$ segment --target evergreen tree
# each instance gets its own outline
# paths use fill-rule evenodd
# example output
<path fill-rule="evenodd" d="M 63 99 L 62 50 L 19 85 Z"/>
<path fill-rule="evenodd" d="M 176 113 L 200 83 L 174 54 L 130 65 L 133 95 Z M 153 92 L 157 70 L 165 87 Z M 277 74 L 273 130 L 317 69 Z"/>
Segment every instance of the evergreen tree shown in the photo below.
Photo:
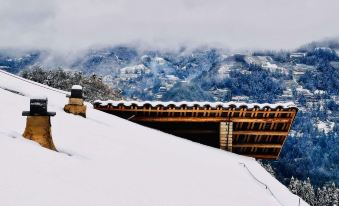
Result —
<path fill-rule="evenodd" d="M 40 83 L 59 89 L 66 91 L 69 91 L 72 85 L 82 85 L 84 90 L 84 94 L 88 101 L 92 102 L 99 99 L 102 100 L 106 100 L 110 99 L 112 100 L 117 99 L 121 99 L 120 94 L 111 87 L 104 83 L 102 78 L 94 74 L 90 75 L 85 75 L 80 72 L 66 71 L 60 68 L 53 70 L 46 70 L 39 66 L 33 68 L 24 70 L 20 73 L 22 77 Z"/>
<path fill-rule="evenodd" d="M 336 189 L 335 183 L 333 183 L 328 187 L 327 192 L 328 190 L 329 201 L 331 206 L 337 206 L 339 205 L 338 200 L 339 190 L 337 187 Z"/>
<path fill-rule="evenodd" d="M 328 186 L 324 186 L 321 188 L 317 188 L 316 194 L 313 187 L 310 178 L 308 178 L 304 181 L 301 181 L 296 178 L 292 176 L 288 187 L 290 191 L 294 194 L 298 195 L 300 197 L 305 201 L 312 206 L 338 206 L 339 189 L 335 187 L 335 183 L 332 183 L 332 184 Z"/>
<path fill-rule="evenodd" d="M 294 194 L 298 195 L 298 197 L 301 193 L 301 185 L 300 181 L 296 178 L 295 178 L 292 176 L 288 187 L 290 191 Z"/>
<path fill-rule="evenodd" d="M 324 188 L 318 188 L 317 191 L 316 205 L 319 206 L 326 206 L 329 201 L 328 200 L 328 195 L 326 189 L 326 187 L 322 187 Z"/>
<path fill-rule="evenodd" d="M 300 196 L 307 202 L 312 206 L 316 205 L 315 204 L 315 195 L 313 187 L 311 183 L 310 178 L 306 178 L 308 179 L 305 181 L 303 181 L 301 188 L 301 192 Z"/>

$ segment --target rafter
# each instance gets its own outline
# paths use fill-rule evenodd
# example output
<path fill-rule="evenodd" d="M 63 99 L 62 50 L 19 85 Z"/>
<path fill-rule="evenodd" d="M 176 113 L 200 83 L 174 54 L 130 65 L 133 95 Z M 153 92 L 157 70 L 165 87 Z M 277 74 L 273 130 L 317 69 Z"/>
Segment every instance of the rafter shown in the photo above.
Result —
<path fill-rule="evenodd" d="M 233 131 L 233 134 L 236 135 L 264 135 L 281 136 L 286 136 L 288 135 L 288 131 L 259 131 L 243 130 L 241 131 Z"/>
<path fill-rule="evenodd" d="M 132 119 L 132 121 L 141 122 L 218 122 L 231 121 L 235 123 L 240 122 L 261 123 L 287 123 L 291 122 L 291 118 L 257 118 L 233 117 L 229 118 L 225 117 L 154 117 L 136 116 Z"/>
<path fill-rule="evenodd" d="M 279 148 L 279 150 L 282 146 L 282 144 L 268 144 L 264 143 L 262 144 L 256 143 L 258 144 L 233 144 L 233 147 L 236 148 L 248 148 L 252 147 L 257 148 Z"/>

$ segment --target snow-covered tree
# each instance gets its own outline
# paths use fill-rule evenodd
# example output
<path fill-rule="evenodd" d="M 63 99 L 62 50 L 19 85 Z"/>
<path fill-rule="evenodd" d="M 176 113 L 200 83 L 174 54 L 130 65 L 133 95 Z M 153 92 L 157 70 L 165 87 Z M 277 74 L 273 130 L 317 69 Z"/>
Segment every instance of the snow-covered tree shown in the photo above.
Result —
<path fill-rule="evenodd" d="M 39 66 L 37 66 L 30 69 L 24 70 L 20 73 L 22 77 L 40 83 L 62 90 L 69 91 L 72 85 L 81 85 L 84 90 L 84 94 L 88 101 L 92 102 L 98 99 L 102 100 L 106 100 L 111 99 L 111 100 L 120 99 L 120 95 L 116 91 L 115 89 L 104 83 L 102 78 L 94 74 L 90 75 L 84 75 L 83 73 L 76 71 L 66 71 L 61 68 L 50 70 L 44 69 Z"/>
<path fill-rule="evenodd" d="M 336 189 L 335 183 L 332 183 L 328 188 L 327 190 L 328 192 L 329 199 L 331 206 L 337 206 L 339 205 L 338 200 L 339 190 L 337 187 Z"/>
<path fill-rule="evenodd" d="M 314 189 L 311 183 L 310 178 L 306 178 L 308 179 L 305 181 L 303 181 L 301 188 L 301 192 L 300 196 L 307 202 L 312 206 L 316 205 L 315 204 L 315 196 Z"/>
<path fill-rule="evenodd" d="M 294 194 L 298 195 L 299 196 L 301 192 L 301 182 L 296 178 L 295 178 L 292 176 L 288 187 L 290 191 Z"/>

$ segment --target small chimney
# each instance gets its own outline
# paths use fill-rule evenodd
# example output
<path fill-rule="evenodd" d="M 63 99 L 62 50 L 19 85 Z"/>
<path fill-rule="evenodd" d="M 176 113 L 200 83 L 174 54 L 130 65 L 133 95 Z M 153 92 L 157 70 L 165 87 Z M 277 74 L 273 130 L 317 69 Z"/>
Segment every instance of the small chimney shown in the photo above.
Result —
<path fill-rule="evenodd" d="M 67 95 L 65 96 L 69 98 L 69 102 L 66 106 L 65 104 L 64 110 L 65 112 L 75 114 L 73 115 L 78 115 L 82 116 L 86 118 L 86 107 L 84 104 L 83 88 L 79 85 L 73 85 L 71 91 L 71 96 Z"/>
<path fill-rule="evenodd" d="M 56 151 L 57 151 L 54 145 L 51 133 L 51 123 L 50 118 L 51 116 L 55 116 L 57 114 L 54 112 L 48 112 L 47 109 L 47 105 L 48 101 L 47 98 L 34 98 L 30 99 L 30 111 L 24 111 L 22 112 L 22 116 L 27 116 L 26 123 L 26 127 L 23 136 L 27 139 L 32 140 L 38 143 L 42 146 L 49 149 Z"/>

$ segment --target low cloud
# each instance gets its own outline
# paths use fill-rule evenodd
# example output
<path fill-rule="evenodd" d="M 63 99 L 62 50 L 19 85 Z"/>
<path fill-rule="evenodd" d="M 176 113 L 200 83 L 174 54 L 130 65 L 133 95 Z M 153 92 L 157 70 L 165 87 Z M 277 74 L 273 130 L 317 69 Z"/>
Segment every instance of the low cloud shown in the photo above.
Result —
<path fill-rule="evenodd" d="M 198 46 L 203 45 L 214 45 L 236 49 L 252 48 L 285 49 L 293 48 L 311 41 L 339 35 L 339 27 L 337 26 L 339 2 L 335 0 L 244 0 L 173 0 L 169 1 L 155 0 L 146 0 L 140 1 L 134 0 L 52 0 L 48 1 L 42 0 L 0 0 L 0 47 L 4 48 L 9 47 L 45 48 L 63 51 L 72 51 L 96 45 L 110 45 L 131 43 L 148 45 L 154 47 L 178 47 L 184 45 Z"/>

